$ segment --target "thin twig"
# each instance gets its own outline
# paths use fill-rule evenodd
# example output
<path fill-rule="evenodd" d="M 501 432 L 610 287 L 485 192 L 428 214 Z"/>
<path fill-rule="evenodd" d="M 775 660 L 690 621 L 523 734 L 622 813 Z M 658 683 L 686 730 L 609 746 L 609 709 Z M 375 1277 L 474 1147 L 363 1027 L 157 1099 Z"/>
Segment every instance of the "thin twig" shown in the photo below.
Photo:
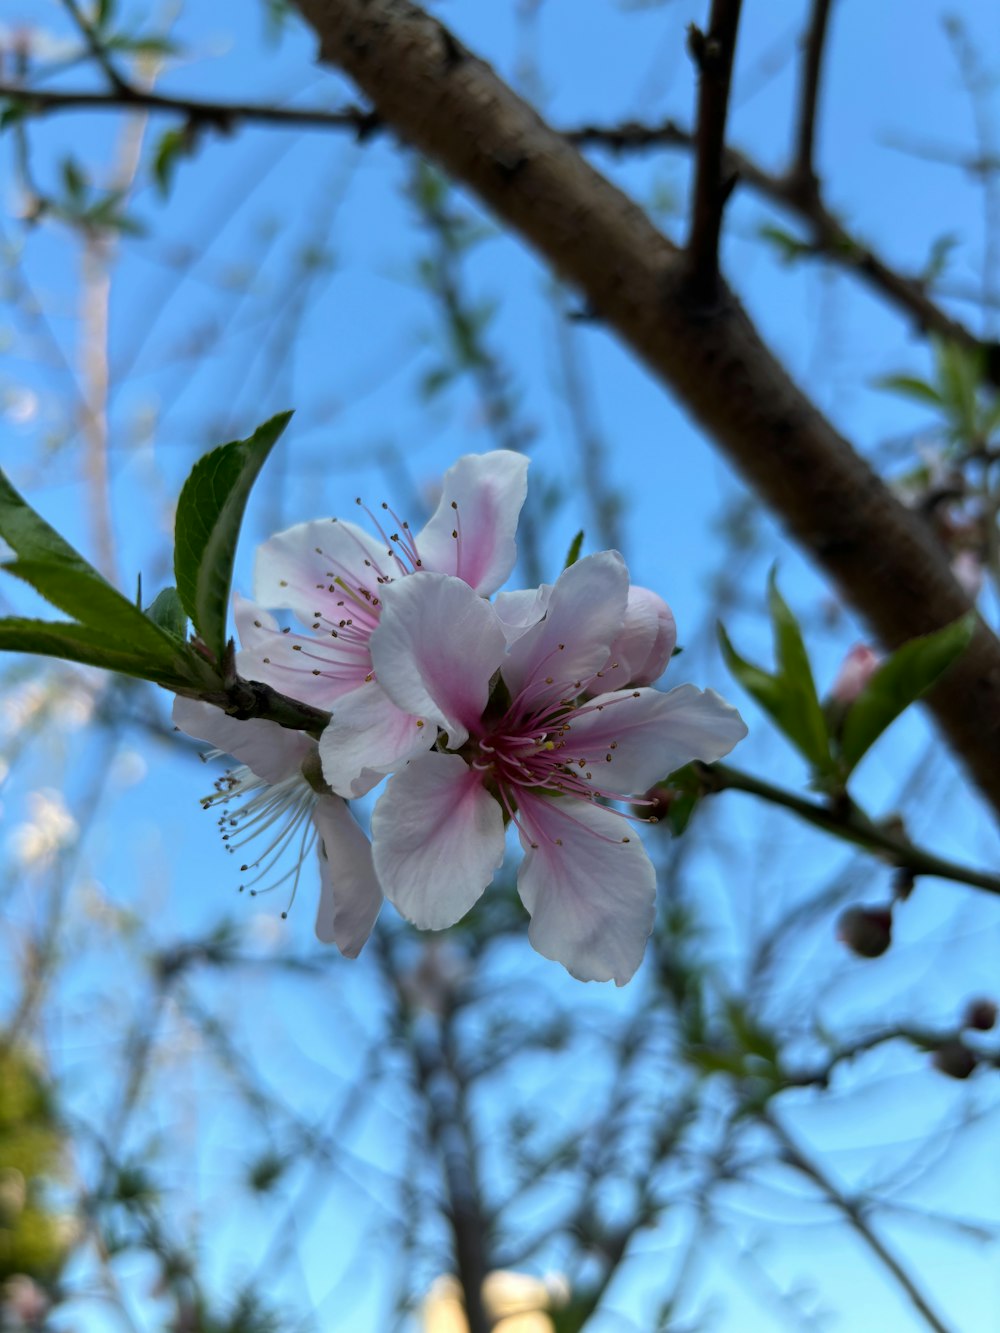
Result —
<path fill-rule="evenodd" d="M 241 123 L 269 124 L 300 129 L 351 129 L 362 138 L 372 133 L 381 124 L 375 113 L 352 105 L 335 110 L 288 107 L 257 103 L 225 102 L 160 94 L 127 84 L 114 90 L 97 92 L 82 90 L 47 90 L 25 87 L 18 83 L 0 81 L 0 98 L 22 109 L 25 115 L 41 116 L 79 109 L 87 110 L 132 111 L 178 115 L 200 128 L 213 128 L 225 134 Z"/>
<path fill-rule="evenodd" d="M 789 1165 L 812 1181 L 845 1218 L 868 1248 L 895 1280 L 927 1325 L 937 1333 L 949 1333 L 948 1328 L 930 1306 L 909 1274 L 869 1225 L 862 1203 L 844 1194 L 816 1163 L 806 1157 L 784 1126 L 771 1114 L 764 1114 L 761 1118 L 781 1145 L 783 1158 Z"/>
<path fill-rule="evenodd" d="M 813 0 L 810 22 L 806 37 L 797 125 L 796 143 L 792 174 L 798 179 L 802 188 L 815 190 L 817 186 L 814 159 L 815 130 L 822 64 L 831 0 Z"/>
<path fill-rule="evenodd" d="M 713 0 L 708 33 L 703 33 L 692 25 L 689 34 L 689 45 L 699 71 L 699 82 L 695 177 L 688 251 L 692 294 L 703 300 L 711 299 L 715 294 L 718 271 L 718 253 L 723 209 L 735 182 L 734 177 L 724 175 L 725 136 L 731 78 L 741 0 Z"/>
<path fill-rule="evenodd" d="M 721 763 L 708 765 L 696 763 L 694 767 L 708 791 L 738 790 L 753 795 L 791 811 L 807 822 L 844 840 L 885 858 L 893 865 L 914 874 L 948 879 L 1000 896 L 1000 876 L 966 867 L 921 848 L 899 833 L 875 824 L 853 804 L 821 805 Z"/>

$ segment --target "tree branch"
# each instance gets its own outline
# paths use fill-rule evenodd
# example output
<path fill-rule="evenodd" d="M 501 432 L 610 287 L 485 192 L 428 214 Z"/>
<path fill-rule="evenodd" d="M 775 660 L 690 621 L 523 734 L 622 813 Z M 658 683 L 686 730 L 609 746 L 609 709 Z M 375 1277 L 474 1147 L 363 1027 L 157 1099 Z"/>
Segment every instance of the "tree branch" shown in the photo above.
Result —
<path fill-rule="evenodd" d="M 741 0 L 713 0 L 708 33 L 703 33 L 693 25 L 689 30 L 689 46 L 699 71 L 699 88 L 696 139 L 696 156 L 691 225 L 688 246 L 691 293 L 696 300 L 711 301 L 717 295 L 718 255 L 723 210 L 735 182 L 734 176 L 723 176 L 726 125 L 732 69 L 741 4 Z"/>
<path fill-rule="evenodd" d="M 814 140 L 821 71 L 831 0 L 813 0 L 811 18 L 805 41 L 805 53 L 798 113 L 796 142 L 792 172 L 803 190 L 810 190 L 815 193 L 818 185 L 814 163 Z"/>
<path fill-rule="evenodd" d="M 278 106 L 259 103 L 224 102 L 160 94 L 127 85 L 109 91 L 55 90 L 29 88 L 17 83 L 0 81 L 0 99 L 22 108 L 26 115 L 43 116 L 72 110 L 129 111 L 179 115 L 199 127 L 210 127 L 226 133 L 239 123 L 270 124 L 288 128 L 351 129 L 362 139 L 378 128 L 379 120 L 375 113 L 351 106 L 332 111 L 328 110 Z"/>
<path fill-rule="evenodd" d="M 870 1226 L 863 1206 L 858 1200 L 845 1195 L 817 1164 L 805 1156 L 788 1132 L 772 1114 L 761 1117 L 771 1130 L 781 1147 L 784 1160 L 797 1171 L 812 1181 L 826 1198 L 841 1213 L 870 1251 L 893 1277 L 916 1311 L 935 1333 L 948 1333 L 948 1328 L 931 1307 L 909 1274 Z"/>
<path fill-rule="evenodd" d="M 844 227 L 814 191 L 803 190 L 798 176 L 769 173 L 742 152 L 727 148 L 722 161 L 721 178 L 745 185 L 774 203 L 790 211 L 809 227 L 811 252 L 858 275 L 921 330 L 985 353 L 985 373 L 992 384 L 1000 387 L 1000 343 L 981 339 L 929 298 L 924 280 L 899 272 Z M 158 94 L 129 86 L 125 92 L 29 89 L 20 84 L 0 81 L 0 100 L 22 108 L 27 116 L 45 116 L 73 110 L 130 111 L 180 115 L 197 128 L 212 128 L 223 134 L 242 124 L 274 125 L 281 128 L 351 131 L 362 141 L 383 128 L 378 113 L 354 105 L 331 111 L 247 102 L 223 102 Z M 651 125 L 627 121 L 620 125 L 571 127 L 562 132 L 569 141 L 581 147 L 599 146 L 617 153 L 650 151 L 664 146 L 691 151 L 695 145 L 695 134 L 671 120 Z"/>
<path fill-rule="evenodd" d="M 735 790 L 754 795 L 791 811 L 806 822 L 885 859 L 894 866 L 914 874 L 945 879 L 965 884 L 1000 896 L 1000 876 L 963 866 L 919 847 L 902 834 L 876 824 L 852 803 L 835 808 L 809 800 L 721 763 L 705 764 L 696 761 L 693 766 L 706 790 L 716 792 Z"/>
<path fill-rule="evenodd" d="M 900 273 L 848 230 L 828 208 L 815 188 L 804 189 L 797 174 L 780 175 L 768 172 L 743 152 L 730 148 L 726 150 L 722 174 L 797 216 L 810 230 L 809 252 L 860 276 L 879 295 L 915 324 L 920 330 L 984 353 L 985 373 L 991 383 L 1000 387 L 1000 343 L 981 339 L 933 301 L 922 278 Z M 589 125 L 565 130 L 566 138 L 581 147 L 599 146 L 616 153 L 651 151 L 662 146 L 690 151 L 696 146 L 694 133 L 672 120 L 652 125 L 630 122 L 608 127 Z"/>
<path fill-rule="evenodd" d="M 969 610 L 968 598 L 953 578 L 945 556 L 918 515 L 907 511 L 789 378 L 724 283 L 711 314 L 687 301 L 685 258 L 653 225 L 644 211 L 596 171 L 580 154 L 436 21 L 405 0 L 295 0 L 320 37 L 321 58 L 344 69 L 357 82 L 385 120 L 468 188 L 550 262 L 559 276 L 582 291 L 594 311 L 681 400 L 889 647 L 950 623 Z M 983 792 L 1000 812 L 1000 644 L 981 621 L 971 645 L 928 699 L 937 719 Z"/>

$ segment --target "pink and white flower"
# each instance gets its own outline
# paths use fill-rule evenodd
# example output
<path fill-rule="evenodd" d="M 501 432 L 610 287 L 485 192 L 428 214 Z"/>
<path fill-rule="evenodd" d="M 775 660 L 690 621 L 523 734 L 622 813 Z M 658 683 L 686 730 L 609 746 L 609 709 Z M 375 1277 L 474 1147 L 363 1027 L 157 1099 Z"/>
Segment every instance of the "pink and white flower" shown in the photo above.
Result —
<path fill-rule="evenodd" d="M 237 598 L 235 615 L 242 648 L 237 663 L 240 674 L 269 684 L 296 699 L 326 709 L 335 708 L 330 738 L 345 752 L 343 770 L 352 769 L 351 781 L 334 789 L 346 797 L 361 796 L 397 766 L 433 745 L 435 732 L 422 718 L 399 708 L 382 688 L 371 659 L 370 640 L 380 621 L 385 590 L 405 576 L 431 571 L 459 578 L 479 596 L 488 597 L 508 578 L 516 559 L 515 530 L 526 493 L 527 458 L 502 450 L 460 458 L 445 474 L 440 501 L 433 516 L 417 536 L 384 504 L 381 519 L 372 514 L 376 537 L 348 521 L 318 520 L 295 526 L 263 543 L 257 555 L 254 603 Z M 290 610 L 310 631 L 283 630 L 263 606 Z"/>
<path fill-rule="evenodd" d="M 582 979 L 628 981 L 640 962 L 654 918 L 655 869 L 625 815 L 603 802 L 628 800 L 692 759 L 711 761 L 726 755 L 747 731 L 737 712 L 713 692 L 685 685 L 665 694 L 645 687 L 605 691 L 599 675 L 616 671 L 612 650 L 625 632 L 629 602 L 628 571 L 616 551 L 584 558 L 565 572 L 546 595 L 544 617 L 512 631 L 511 603 L 498 611 L 457 578 L 435 573 L 393 583 L 383 591 L 381 621 L 371 636 L 372 661 L 381 686 L 397 707 L 446 732 L 435 751 L 415 757 L 390 778 L 372 819 L 374 866 L 387 897 L 419 928 L 440 929 L 455 923 L 477 900 L 503 861 L 507 821 L 515 825 L 525 854 L 517 884 L 531 919 L 529 938 L 536 949 Z M 664 655 L 669 637 L 656 610 L 657 626 L 628 672 Z M 326 776 L 333 786 L 344 777 L 341 757 L 325 731 L 319 743 Z"/>
<path fill-rule="evenodd" d="M 295 857 L 291 869 L 264 887 L 271 889 L 291 879 L 293 898 L 303 863 L 314 846 L 318 846 L 321 888 L 315 931 L 323 943 L 334 943 L 346 957 L 356 957 L 370 934 L 384 899 L 373 866 L 369 840 L 350 814 L 346 801 L 329 793 L 322 780 L 316 742 L 308 736 L 262 719 L 238 720 L 207 703 L 177 697 L 172 716 L 177 728 L 216 747 L 206 758 L 230 754 L 242 763 L 216 783 L 216 791 L 202 800 L 203 808 L 221 809 L 218 823 L 227 849 L 234 854 L 252 841 L 264 844 L 253 860 L 245 852 L 240 871 L 257 873 L 246 884 L 252 893 L 261 892 L 253 886 L 270 876 L 289 851 Z"/>

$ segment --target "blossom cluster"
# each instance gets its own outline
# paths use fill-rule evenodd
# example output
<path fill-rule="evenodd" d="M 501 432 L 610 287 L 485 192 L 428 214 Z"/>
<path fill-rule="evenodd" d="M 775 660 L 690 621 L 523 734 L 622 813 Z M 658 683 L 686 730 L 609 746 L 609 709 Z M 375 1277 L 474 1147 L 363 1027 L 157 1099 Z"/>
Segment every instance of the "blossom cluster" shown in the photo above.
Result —
<path fill-rule="evenodd" d="M 650 787 L 690 760 L 719 760 L 747 733 L 739 714 L 713 691 L 683 685 L 665 693 L 652 688 L 671 658 L 677 637 L 671 610 L 658 594 L 630 584 L 624 559 L 614 550 L 583 557 L 539 589 L 498 592 L 515 567 L 515 530 L 526 494 L 527 459 L 508 450 L 462 457 L 445 475 L 437 511 L 417 535 L 387 507 L 370 516 L 375 534 L 339 519 L 302 523 L 266 541 L 257 554 L 254 601 L 236 598 L 239 673 L 331 714 L 318 741 L 265 720 L 238 721 L 206 703 L 177 698 L 175 725 L 242 762 L 203 803 L 219 809 L 223 836 L 234 853 L 252 840 L 265 849 L 241 865 L 255 883 L 273 876 L 291 848 L 295 883 L 308 848 L 318 845 L 322 888 L 315 931 L 351 958 L 360 953 L 386 897 L 419 929 L 451 927 L 475 904 L 502 864 L 511 827 L 523 848 L 517 888 L 531 919 L 530 943 L 579 979 L 627 981 L 639 965 L 654 920 L 655 872 L 628 812 Z M 386 780 L 366 835 L 347 806 Z M 275 612 L 290 612 L 298 626 L 280 626 Z"/>

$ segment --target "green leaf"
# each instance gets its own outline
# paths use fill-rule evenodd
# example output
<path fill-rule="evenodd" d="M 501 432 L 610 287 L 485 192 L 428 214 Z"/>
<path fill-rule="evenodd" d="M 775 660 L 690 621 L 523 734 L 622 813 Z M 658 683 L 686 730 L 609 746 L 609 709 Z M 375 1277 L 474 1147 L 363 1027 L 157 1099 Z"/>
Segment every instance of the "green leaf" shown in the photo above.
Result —
<path fill-rule="evenodd" d="M 87 177 L 72 157 L 66 157 L 62 163 L 62 172 L 63 182 L 68 198 L 77 205 L 82 204 L 88 185 Z"/>
<path fill-rule="evenodd" d="M 162 630 L 184 641 L 186 637 L 188 619 L 175 587 L 169 587 L 162 590 L 146 610 L 145 615 Z"/>
<path fill-rule="evenodd" d="M 185 126 L 180 128 L 170 128 L 163 133 L 156 146 L 153 162 L 153 173 L 160 194 L 166 198 L 169 193 L 180 158 L 191 155 L 194 140 L 189 128 Z"/>
<path fill-rule="evenodd" d="M 180 601 L 208 650 L 220 661 L 227 641 L 227 613 L 236 547 L 247 499 L 261 467 L 290 420 L 292 412 L 282 412 L 265 423 L 249 438 L 222 445 L 200 459 L 183 486 L 178 502 L 175 527 L 175 578 Z"/>
<path fill-rule="evenodd" d="M 894 652 L 874 673 L 864 690 L 848 709 L 843 723 L 840 746 L 845 776 L 851 772 L 873 743 L 908 706 L 923 695 L 967 647 L 974 633 L 976 616 L 970 613 L 940 630 L 910 641 Z"/>
<path fill-rule="evenodd" d="M 822 756 L 821 764 L 815 749 L 815 735 L 812 726 L 804 719 L 802 695 L 778 676 L 770 674 L 742 658 L 733 647 L 721 623 L 717 627 L 721 651 L 727 666 L 734 677 L 772 719 L 783 733 L 808 760 L 825 771 L 830 767 L 829 755 Z"/>
<path fill-rule="evenodd" d="M 940 392 L 930 384 L 918 378 L 905 375 L 898 374 L 880 377 L 874 381 L 875 387 L 883 389 L 939 409 L 944 405 Z"/>
<path fill-rule="evenodd" d="M 61 621 L 46 621 L 21 618 L 0 618 L 0 651 L 20 652 L 68 660 L 155 682 L 170 688 L 184 684 L 199 683 L 198 665 L 190 663 L 191 651 L 185 646 L 177 645 L 171 658 L 153 663 L 146 652 L 136 650 L 134 646 L 90 625 Z"/>
<path fill-rule="evenodd" d="M 584 538 L 584 532 L 581 528 L 575 535 L 569 547 L 564 565 L 564 570 L 569 568 L 577 562 L 579 558 Z"/>
<path fill-rule="evenodd" d="M 768 599 L 774 637 L 778 673 L 787 691 L 796 697 L 799 723 L 798 731 L 800 748 L 816 769 L 822 772 L 831 772 L 832 766 L 829 732 L 817 692 L 809 659 L 798 622 L 777 588 L 776 573 L 772 568 L 768 582 Z"/>
<path fill-rule="evenodd" d="M 53 529 L 19 494 L 0 470 L 0 533 L 19 558 L 3 567 L 28 583 L 58 609 L 162 662 L 172 657 L 173 646 L 133 603 L 116 590 Z"/>
<path fill-rule="evenodd" d="M 758 236 L 775 247 L 782 262 L 789 265 L 801 258 L 814 254 L 814 246 L 779 227 L 769 224 L 764 224 L 758 228 Z"/>

